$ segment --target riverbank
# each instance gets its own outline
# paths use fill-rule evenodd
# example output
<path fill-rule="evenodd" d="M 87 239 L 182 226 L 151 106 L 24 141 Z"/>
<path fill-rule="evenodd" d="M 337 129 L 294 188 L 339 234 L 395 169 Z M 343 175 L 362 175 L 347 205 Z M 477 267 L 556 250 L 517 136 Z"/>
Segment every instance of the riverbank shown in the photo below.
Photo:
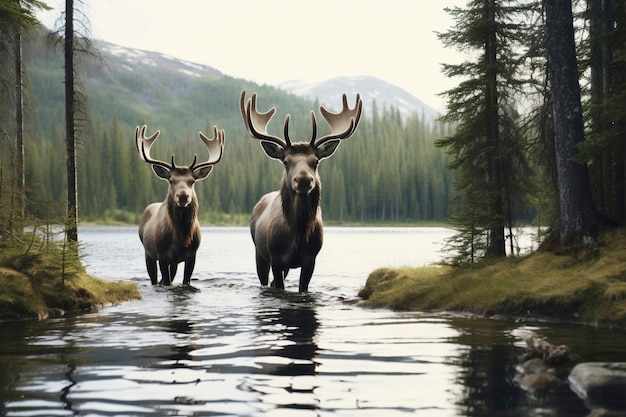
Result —
<path fill-rule="evenodd" d="M 115 305 L 122 302 L 140 299 L 141 296 L 135 284 L 119 282 L 112 282 L 104 281 L 81 272 L 65 280 L 58 279 L 43 279 L 17 271 L 11 268 L 0 267 L 0 287 L 2 291 L 0 295 L 0 320 L 13 319 L 42 319 L 61 316 L 71 313 L 92 311 L 107 305 Z"/>
<path fill-rule="evenodd" d="M 525 257 L 510 257 L 501 261 L 472 268 L 427 267 L 419 268 L 383 268 L 373 271 L 358 295 L 364 299 L 362 305 L 369 307 L 386 307 L 394 310 L 463 312 L 486 316 L 541 318 L 546 317 L 570 321 L 622 327 L 626 327 L 626 228 L 620 228 L 602 235 L 597 244 L 574 254 L 560 255 L 540 251 Z"/>

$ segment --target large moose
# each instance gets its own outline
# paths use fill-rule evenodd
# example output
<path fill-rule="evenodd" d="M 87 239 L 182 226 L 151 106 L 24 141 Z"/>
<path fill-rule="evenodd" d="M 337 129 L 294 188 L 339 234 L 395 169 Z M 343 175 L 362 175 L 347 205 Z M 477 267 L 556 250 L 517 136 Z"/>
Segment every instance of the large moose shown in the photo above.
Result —
<path fill-rule="evenodd" d="M 157 261 L 161 272 L 161 285 L 170 285 L 175 276 L 179 262 L 185 262 L 183 284 L 189 286 L 196 259 L 196 253 L 201 241 L 200 225 L 197 218 L 198 202 L 194 187 L 195 182 L 206 178 L 212 170 L 214 165 L 219 162 L 223 154 L 225 132 L 213 126 L 213 138 L 209 139 L 200 131 L 198 135 L 209 151 L 209 160 L 196 165 L 197 155 L 195 155 L 192 164 L 188 166 L 176 166 L 173 153 L 171 159 L 171 164 L 150 158 L 150 148 L 160 134 L 158 130 L 149 137 L 145 137 L 147 125 L 135 128 L 135 144 L 140 158 L 151 165 L 156 176 L 168 182 L 169 185 L 165 201 L 161 203 L 153 203 L 147 206 L 141 218 L 139 229 L 139 236 L 144 246 L 146 267 L 153 286 L 157 284 Z"/>
<path fill-rule="evenodd" d="M 268 157 L 279 160 L 285 167 L 279 190 L 265 194 L 253 208 L 250 229 L 255 247 L 257 274 L 262 286 L 267 286 L 270 267 L 273 275 L 273 284 L 276 288 L 284 289 L 284 280 L 290 269 L 300 267 L 299 291 L 306 293 L 315 267 L 316 257 L 322 247 L 323 237 L 323 228 L 320 204 L 321 194 L 321 182 L 317 169 L 320 161 L 333 155 L 342 140 L 353 135 L 358 125 L 362 110 L 362 101 L 357 93 L 355 107 L 350 109 L 345 93 L 343 97 L 343 108 L 339 113 L 332 113 L 320 105 L 320 112 L 330 127 L 331 133 L 317 139 L 317 125 L 315 114 L 311 111 L 312 135 L 310 142 L 302 142 L 292 143 L 289 136 L 289 114 L 284 121 L 284 139 L 268 134 L 267 127 L 276 110 L 275 106 L 263 114 L 258 112 L 256 106 L 257 97 L 255 93 L 246 100 L 246 91 L 242 90 L 240 101 L 240 108 L 245 126 L 250 136 L 261 141 L 261 146 Z"/>

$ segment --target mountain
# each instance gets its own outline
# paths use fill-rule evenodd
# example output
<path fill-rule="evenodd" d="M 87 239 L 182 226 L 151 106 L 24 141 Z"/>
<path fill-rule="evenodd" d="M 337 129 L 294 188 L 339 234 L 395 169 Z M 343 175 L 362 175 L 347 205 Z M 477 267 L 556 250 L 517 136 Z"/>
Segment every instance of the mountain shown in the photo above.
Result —
<path fill-rule="evenodd" d="M 364 115 L 369 118 L 372 116 L 372 111 L 374 100 L 379 114 L 385 107 L 398 109 L 404 120 L 416 112 L 421 117 L 430 122 L 435 121 L 440 115 L 436 110 L 429 106 L 407 91 L 397 86 L 375 77 L 367 76 L 357 77 L 339 77 L 316 83 L 307 83 L 297 80 L 290 81 L 280 84 L 279 88 L 297 95 L 313 100 L 318 99 L 320 104 L 327 105 L 332 109 L 331 105 L 336 105 L 338 92 L 346 92 L 350 98 L 359 92 L 363 100 L 364 110 Z"/>
<path fill-rule="evenodd" d="M 310 127 L 307 122 L 315 98 L 332 110 L 338 110 L 340 93 L 347 92 L 352 100 L 358 90 L 364 100 L 364 117 L 371 118 L 374 99 L 380 115 L 385 107 L 395 106 L 404 119 L 416 112 L 430 123 L 439 115 L 436 111 L 403 89 L 375 77 L 340 77 L 316 84 L 307 84 L 291 81 L 278 86 L 258 85 L 249 81 L 228 76 L 214 67 L 187 61 L 157 52 L 124 47 L 101 40 L 93 40 L 102 61 L 89 61 L 82 77 L 89 97 L 92 116 L 108 124 L 114 116 L 125 129 L 143 123 L 177 136 L 189 131 L 204 129 L 209 125 L 217 122 L 238 136 L 245 137 L 239 114 L 239 96 L 242 89 L 259 93 L 259 110 L 277 106 L 274 124 L 279 125 L 287 113 L 291 113 L 295 133 L 299 136 L 308 136 Z M 58 88 L 63 82 L 63 61 L 62 50 L 49 51 L 43 46 L 37 46 L 31 55 L 35 61 L 30 68 L 34 86 L 34 100 L 37 105 L 37 120 L 40 130 L 45 131 L 64 118 L 64 103 L 63 90 Z"/>
<path fill-rule="evenodd" d="M 93 121 L 99 120 L 108 125 L 114 116 L 124 129 L 145 123 L 152 128 L 164 130 L 165 136 L 183 136 L 187 132 L 207 129 L 208 125 L 216 123 L 233 132 L 244 133 L 239 112 L 239 96 L 242 90 L 259 92 L 260 106 L 275 105 L 280 109 L 276 119 L 285 117 L 279 113 L 289 111 L 294 116 L 307 120 L 312 103 L 305 99 L 269 86 L 260 86 L 254 83 L 226 75 L 213 67 L 183 60 L 157 52 L 124 47 L 95 39 L 94 44 L 100 55 L 100 60 L 88 59 L 80 70 L 80 78 L 90 102 L 89 108 Z M 28 68 L 33 86 L 32 92 L 38 127 L 41 131 L 47 131 L 64 118 L 64 102 L 63 85 L 63 54 L 59 49 L 49 50 L 43 40 L 38 44 L 33 43 L 29 54 L 33 61 Z"/>
<path fill-rule="evenodd" d="M 192 161 L 194 155 L 206 159 L 206 151 L 196 133 L 200 130 L 210 135 L 213 123 L 226 131 L 225 156 L 209 180 L 198 185 L 200 205 L 205 216 L 214 216 L 214 222 L 246 217 L 260 196 L 277 187 L 284 167 L 264 155 L 257 141 L 250 138 L 240 117 L 239 100 L 242 89 L 258 93 L 258 108 L 262 113 L 274 105 L 278 110 L 268 129 L 269 134 L 281 136 L 286 113 L 291 113 L 290 136 L 294 141 L 309 141 L 312 133 L 310 113 L 316 107 L 313 100 L 274 86 L 262 85 L 224 74 L 212 66 L 196 64 L 156 52 L 127 48 L 101 41 L 93 41 L 99 51 L 101 60 L 83 59 L 77 71 L 83 87 L 79 96 L 89 98 L 82 110 L 89 113 L 90 129 L 80 130 L 79 188 L 82 216 L 86 219 L 102 219 L 109 216 L 122 221 L 134 221 L 148 202 L 162 200 L 164 191 L 163 185 L 137 157 L 134 141 L 135 127 L 146 124 L 150 133 L 160 129 L 162 137 L 151 156 L 166 161 L 175 153 L 177 161 Z M 319 92 L 315 95 L 331 109 L 338 110 L 341 92 L 351 93 L 350 102 L 354 103 L 354 91 L 359 90 L 368 106 L 375 96 L 380 113 L 381 129 L 375 129 L 367 109 L 355 137 L 324 164 L 321 170 L 328 190 L 323 202 L 326 219 L 338 221 L 409 221 L 443 219 L 448 210 L 453 177 L 446 168 L 446 154 L 432 144 L 447 127 L 443 125 L 431 128 L 420 120 L 411 120 L 411 127 L 403 127 L 398 115 L 383 111 L 390 96 L 394 106 L 414 100 L 400 89 L 370 77 L 356 77 L 326 83 L 326 98 Z M 47 47 L 44 34 L 26 44 L 24 55 L 28 60 L 25 67 L 29 81 L 26 129 L 30 131 L 27 152 L 31 162 L 27 175 L 36 193 L 55 203 L 54 211 L 63 217 L 64 185 L 58 169 L 64 162 L 64 71 L 63 50 Z M 47 204 L 37 204 L 40 218 L 49 218 Z M 0 163 L 9 163 L 9 152 L 0 152 Z M 320 123 L 320 136 L 329 130 L 325 123 Z M 79 127 L 85 127 L 84 118 L 79 120 Z M 8 141 L 0 141 L 0 151 Z"/>
<path fill-rule="evenodd" d="M 111 62 L 116 61 L 128 71 L 135 71 L 144 73 L 167 69 L 168 71 L 177 72 L 183 75 L 198 77 L 210 75 L 219 76 L 224 76 L 221 72 L 213 67 L 183 60 L 162 53 L 131 48 L 125 47 L 105 41 L 99 40 L 94 43 L 107 62 Z"/>

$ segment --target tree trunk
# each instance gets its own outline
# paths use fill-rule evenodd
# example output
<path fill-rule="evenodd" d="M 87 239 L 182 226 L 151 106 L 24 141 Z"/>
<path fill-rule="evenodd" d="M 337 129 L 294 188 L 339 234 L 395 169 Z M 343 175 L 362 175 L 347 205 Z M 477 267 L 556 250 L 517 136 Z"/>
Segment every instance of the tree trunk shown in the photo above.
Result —
<path fill-rule="evenodd" d="M 590 13 L 590 23 L 589 27 L 590 37 L 591 109 L 590 107 L 591 127 L 596 135 L 606 134 L 610 121 L 605 114 L 604 104 L 609 97 L 609 88 L 611 81 L 611 54 L 607 40 L 607 36 L 611 29 L 612 23 L 609 0 L 588 1 Z M 611 213 L 612 206 L 615 201 L 614 191 L 615 187 L 615 181 L 613 175 L 613 171 L 616 166 L 618 155 L 614 152 L 603 152 L 596 157 L 591 169 L 596 172 L 591 179 L 593 183 L 594 175 L 598 179 L 594 187 L 597 207 L 599 211 L 610 216 L 616 213 Z"/>
<path fill-rule="evenodd" d="M 11 214 L 10 230 L 21 235 L 24 222 L 25 210 L 25 164 L 24 160 L 23 121 L 23 77 L 22 42 L 21 29 L 17 28 L 15 32 L 15 88 L 16 100 L 15 104 L 16 138 L 15 161 L 15 182 L 16 186 L 12 193 L 13 203 Z"/>
<path fill-rule="evenodd" d="M 584 134 L 580 90 L 574 38 L 572 8 L 571 0 L 544 0 L 546 19 L 547 53 L 552 96 L 557 172 L 559 211 L 558 221 L 554 233 L 562 247 L 575 243 L 584 243 L 589 238 L 595 238 L 599 232 L 599 218 L 593 205 L 588 173 L 586 165 L 575 162 L 574 159 L 578 152 L 578 144 L 584 140 Z"/>
<path fill-rule="evenodd" d="M 74 55 L 73 0 L 66 0 L 65 45 L 64 51 L 65 55 L 65 105 L 66 127 L 67 199 L 67 209 L 66 230 L 68 242 L 78 242 L 78 206 L 77 183 L 77 170 L 75 134 L 75 125 L 74 120 L 75 116 L 74 65 Z"/>
<path fill-rule="evenodd" d="M 487 140 L 489 144 L 488 157 L 488 180 L 492 193 L 489 199 L 489 210 L 492 216 L 492 222 L 490 226 L 490 240 L 486 255 L 488 257 L 506 257 L 504 233 L 504 215 L 501 159 L 500 154 L 500 147 L 497 76 L 497 52 L 498 48 L 495 27 L 492 26 L 487 36 L 485 44 L 486 80 L 485 102 L 487 123 Z M 495 5 L 493 0 L 485 0 L 485 20 L 495 26 Z"/>

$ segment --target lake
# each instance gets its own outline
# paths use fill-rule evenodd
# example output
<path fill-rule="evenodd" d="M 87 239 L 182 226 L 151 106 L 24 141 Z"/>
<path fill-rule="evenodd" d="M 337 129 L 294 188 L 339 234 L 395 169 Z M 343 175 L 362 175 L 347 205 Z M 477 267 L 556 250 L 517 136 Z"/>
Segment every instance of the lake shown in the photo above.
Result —
<path fill-rule="evenodd" d="M 524 351 L 523 337 L 536 336 L 555 344 L 566 344 L 587 361 L 624 360 L 626 349 L 624 333 L 588 326 L 532 321 L 506 321 L 457 315 L 365 309 L 359 306 L 357 294 L 371 270 L 386 266 L 424 266 L 440 260 L 443 241 L 453 233 L 446 228 L 326 228 L 324 244 L 307 294 L 297 293 L 299 271 L 292 271 L 286 281 L 286 292 L 260 288 L 255 272 L 254 251 L 247 227 L 205 228 L 191 287 L 182 287 L 182 267 L 171 288 L 151 286 L 144 266 L 143 251 L 135 227 L 80 227 L 79 236 L 88 272 L 103 279 L 136 282 L 144 299 L 77 316 L 39 321 L 0 322 L 0 416 L 397 416 L 585 416 L 590 412 L 565 381 L 548 396 L 539 397 L 526 393 L 514 383 L 515 367 Z"/>

